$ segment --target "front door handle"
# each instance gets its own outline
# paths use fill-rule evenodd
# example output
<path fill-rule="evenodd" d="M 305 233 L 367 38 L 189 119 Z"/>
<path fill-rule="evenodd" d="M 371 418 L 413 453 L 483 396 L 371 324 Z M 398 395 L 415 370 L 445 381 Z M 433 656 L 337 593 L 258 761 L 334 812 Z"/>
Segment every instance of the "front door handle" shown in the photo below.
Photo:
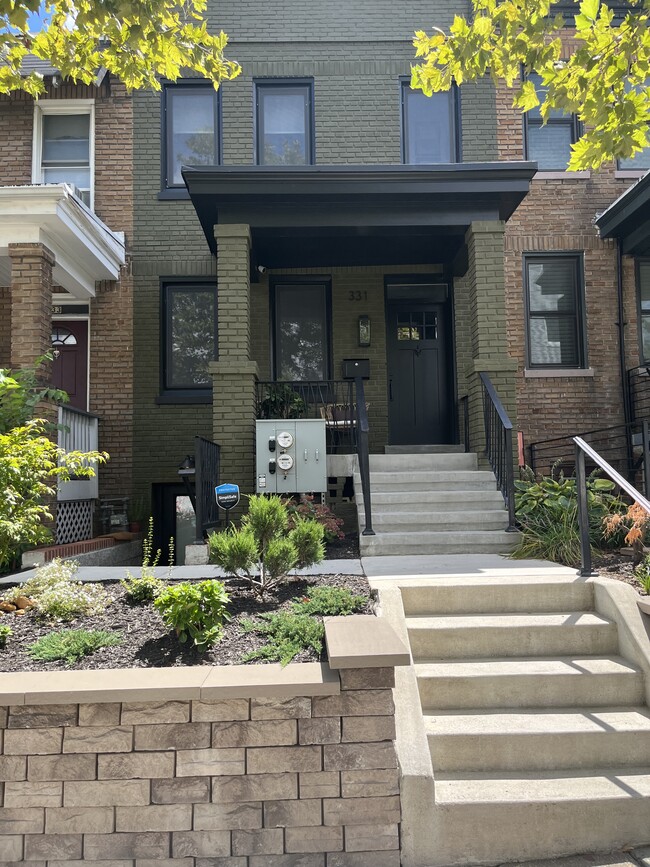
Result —
<path fill-rule="evenodd" d="M 392 378 L 390 378 L 389 381 L 389 400 L 391 401 L 393 400 L 392 385 Z"/>

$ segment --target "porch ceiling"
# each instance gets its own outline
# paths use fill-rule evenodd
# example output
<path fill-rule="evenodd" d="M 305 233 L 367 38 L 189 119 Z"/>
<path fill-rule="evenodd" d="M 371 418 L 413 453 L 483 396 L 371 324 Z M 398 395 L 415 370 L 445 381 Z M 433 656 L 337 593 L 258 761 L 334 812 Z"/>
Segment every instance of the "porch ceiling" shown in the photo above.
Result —
<path fill-rule="evenodd" d="M 650 172 L 647 172 L 639 181 L 627 190 L 606 209 L 595 221 L 602 238 L 617 238 L 621 243 L 623 253 L 638 256 L 650 256 Z"/>
<path fill-rule="evenodd" d="M 527 193 L 537 164 L 528 162 L 425 166 L 378 166 L 238 167 L 224 166 L 183 168 L 184 179 L 211 250 L 215 253 L 214 225 L 218 223 L 243 223 L 251 227 L 255 260 L 269 268 L 344 265 L 451 263 L 463 244 L 465 231 L 474 220 L 507 220 Z"/>
<path fill-rule="evenodd" d="M 10 285 L 11 265 L 8 252 L 9 245 L 15 243 L 43 243 L 54 255 L 53 282 L 65 289 L 77 298 L 87 298 L 95 296 L 95 282 L 99 280 L 116 280 L 119 276 L 120 268 L 125 262 L 124 235 L 112 231 L 76 197 L 71 186 L 64 184 L 51 185 L 30 185 L 11 187 L 0 187 L 0 285 Z"/>

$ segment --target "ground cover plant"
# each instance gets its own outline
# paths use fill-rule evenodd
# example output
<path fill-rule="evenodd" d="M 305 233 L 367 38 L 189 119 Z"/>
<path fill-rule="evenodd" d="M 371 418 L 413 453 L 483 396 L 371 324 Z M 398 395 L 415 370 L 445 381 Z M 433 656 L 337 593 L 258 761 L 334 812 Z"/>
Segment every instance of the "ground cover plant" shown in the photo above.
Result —
<path fill-rule="evenodd" d="M 94 583 L 84 583 L 73 580 L 79 567 L 74 561 L 63 561 L 56 559 L 37 569 L 33 577 L 22 584 L 10 588 L 2 594 L 2 600 L 11 603 L 25 597 L 31 600 L 38 614 L 50 620 L 69 621 L 81 616 L 90 616 L 102 613 L 111 602 L 111 598 L 102 585 Z"/>
<path fill-rule="evenodd" d="M 120 643 L 120 636 L 103 630 L 65 629 L 48 633 L 39 639 L 29 647 L 29 654 L 33 659 L 47 661 L 55 661 L 62 660 L 70 666 L 83 657 L 91 654 L 104 647 L 114 646 Z"/>

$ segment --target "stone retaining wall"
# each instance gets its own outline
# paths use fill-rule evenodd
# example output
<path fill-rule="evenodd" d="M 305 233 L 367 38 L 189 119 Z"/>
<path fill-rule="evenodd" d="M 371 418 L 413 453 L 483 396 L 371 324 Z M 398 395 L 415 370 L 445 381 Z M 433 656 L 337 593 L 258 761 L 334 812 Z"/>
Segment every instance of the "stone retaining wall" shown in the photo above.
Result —
<path fill-rule="evenodd" d="M 253 666 L 112 672 L 64 672 L 17 675 L 0 673 L 0 794 L 0 867 L 23 864 L 41 867 L 70 867 L 84 861 L 99 867 L 393 867 L 399 867 L 399 777 L 394 743 L 393 667 L 349 668 L 336 673 L 325 664 Z M 151 701 L 134 701 L 134 693 L 147 697 L 147 687 L 137 685 L 149 678 Z M 118 673 L 124 677 L 124 687 L 112 686 Z M 23 695 L 15 689 L 21 679 L 27 686 Z"/>

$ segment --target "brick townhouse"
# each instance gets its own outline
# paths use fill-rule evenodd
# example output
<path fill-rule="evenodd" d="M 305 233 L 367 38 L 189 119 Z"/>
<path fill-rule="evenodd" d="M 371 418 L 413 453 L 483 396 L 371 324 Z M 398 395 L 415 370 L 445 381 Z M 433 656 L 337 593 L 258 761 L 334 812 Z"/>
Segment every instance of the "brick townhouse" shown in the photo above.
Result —
<path fill-rule="evenodd" d="M 479 453 L 484 443 L 482 374 L 488 376 L 527 448 L 533 442 L 630 421 L 629 387 L 650 355 L 650 273 L 639 247 L 625 241 L 633 223 L 616 223 L 614 202 L 650 167 L 650 152 L 593 173 L 567 173 L 570 144 L 580 132 L 576 118 L 557 115 L 544 128 L 533 112 L 523 121 L 509 94 L 486 80 L 428 98 L 408 88 L 414 30 L 449 26 L 454 13 L 467 13 L 465 3 L 364 1 L 316 6 L 292 1 L 279 5 L 253 1 L 215 4 L 210 20 L 231 35 L 230 55 L 242 64 L 243 74 L 216 92 L 202 80 L 186 79 L 130 96 L 107 74 L 93 88 L 71 87 L 48 70 L 48 92 L 38 103 L 18 94 L 0 101 L 0 184 L 0 299 L 0 363 L 24 364 L 55 340 L 54 375 L 74 393 L 74 406 L 99 417 L 99 444 L 113 455 L 99 479 L 99 497 L 141 497 L 152 503 L 160 531 L 192 537 L 187 494 L 177 470 L 199 436 L 220 445 L 221 479 L 254 490 L 255 422 L 286 381 L 306 412 L 329 419 L 328 437 L 354 425 L 345 361 L 363 361 L 371 449 L 463 443 Z M 342 482 L 332 464 L 332 493 L 341 494 Z"/>

